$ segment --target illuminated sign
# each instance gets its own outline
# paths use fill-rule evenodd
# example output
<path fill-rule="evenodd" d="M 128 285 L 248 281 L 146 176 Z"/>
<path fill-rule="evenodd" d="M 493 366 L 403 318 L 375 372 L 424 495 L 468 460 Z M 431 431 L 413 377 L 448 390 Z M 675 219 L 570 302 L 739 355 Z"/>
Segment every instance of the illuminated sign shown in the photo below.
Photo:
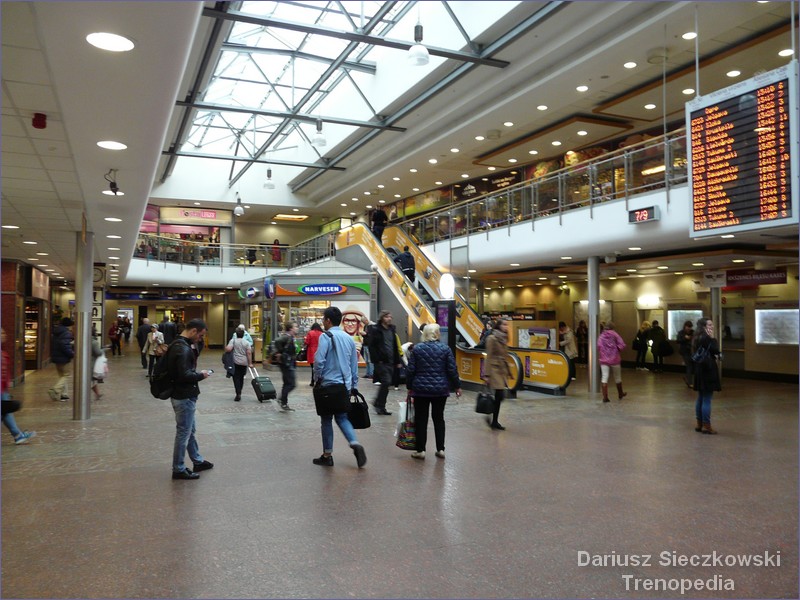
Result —
<path fill-rule="evenodd" d="M 628 223 L 635 224 L 660 220 L 660 216 L 658 207 L 653 206 L 649 207 L 628 211 Z"/>
<path fill-rule="evenodd" d="M 341 294 L 347 291 L 347 287 L 339 284 L 311 284 L 298 287 L 298 291 L 302 294 L 307 295 L 334 295 Z"/>
<path fill-rule="evenodd" d="M 797 186 L 792 186 L 792 173 L 797 173 L 797 64 L 794 62 L 781 68 L 688 102 L 686 106 L 687 130 L 689 134 L 689 171 L 693 216 L 691 238 L 798 223 Z"/>

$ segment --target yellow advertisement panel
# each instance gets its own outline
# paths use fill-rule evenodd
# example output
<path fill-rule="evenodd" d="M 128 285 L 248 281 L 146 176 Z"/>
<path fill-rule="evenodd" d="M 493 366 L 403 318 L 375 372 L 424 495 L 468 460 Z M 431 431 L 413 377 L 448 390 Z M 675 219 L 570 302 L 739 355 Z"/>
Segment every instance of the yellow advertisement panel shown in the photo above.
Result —
<path fill-rule="evenodd" d="M 466 382 L 480 385 L 483 384 L 484 364 L 486 353 L 479 350 L 457 347 L 455 355 L 457 368 L 462 382 Z M 508 363 L 511 377 L 508 383 L 509 388 L 514 389 L 518 389 L 522 383 L 520 365 L 513 354 L 509 354 Z"/>
<path fill-rule="evenodd" d="M 509 385 L 513 390 L 518 385 L 525 385 L 550 389 L 566 387 L 569 382 L 569 369 L 566 357 L 563 353 L 558 351 L 515 348 L 511 348 L 508 363 L 512 376 Z M 460 376 L 463 381 L 475 384 L 483 384 L 483 371 L 485 354 L 478 350 L 466 349 L 458 347 L 456 351 L 456 361 Z"/>

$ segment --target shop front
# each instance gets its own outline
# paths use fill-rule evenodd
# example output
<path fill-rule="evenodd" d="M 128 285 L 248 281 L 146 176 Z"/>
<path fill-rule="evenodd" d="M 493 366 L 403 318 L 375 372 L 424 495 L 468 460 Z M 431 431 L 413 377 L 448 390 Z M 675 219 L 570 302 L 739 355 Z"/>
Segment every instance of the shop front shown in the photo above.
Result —
<path fill-rule="evenodd" d="M 239 293 L 242 303 L 242 321 L 254 339 L 256 357 L 265 358 L 265 351 L 271 341 L 281 334 L 290 322 L 297 323 L 299 330 L 296 339 L 298 353 L 302 346 L 303 340 L 315 322 L 322 325 L 323 311 L 330 306 L 337 306 L 343 313 L 341 328 L 354 338 L 359 349 L 365 321 L 376 314 L 377 306 L 375 295 L 377 288 L 376 275 L 347 265 L 338 264 L 335 269 L 327 268 L 316 273 L 304 268 L 300 274 L 290 271 L 273 276 L 248 281 L 241 284 Z"/>

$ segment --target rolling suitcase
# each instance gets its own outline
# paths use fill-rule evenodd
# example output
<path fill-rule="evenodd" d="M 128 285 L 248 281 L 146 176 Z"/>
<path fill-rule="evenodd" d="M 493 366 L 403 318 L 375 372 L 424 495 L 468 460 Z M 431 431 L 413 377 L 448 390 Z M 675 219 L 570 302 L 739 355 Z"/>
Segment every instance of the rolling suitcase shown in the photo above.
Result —
<path fill-rule="evenodd" d="M 255 367 L 249 369 L 253 378 L 252 381 L 252 385 L 259 403 L 274 399 L 277 397 L 276 389 L 268 376 L 259 376 Z"/>

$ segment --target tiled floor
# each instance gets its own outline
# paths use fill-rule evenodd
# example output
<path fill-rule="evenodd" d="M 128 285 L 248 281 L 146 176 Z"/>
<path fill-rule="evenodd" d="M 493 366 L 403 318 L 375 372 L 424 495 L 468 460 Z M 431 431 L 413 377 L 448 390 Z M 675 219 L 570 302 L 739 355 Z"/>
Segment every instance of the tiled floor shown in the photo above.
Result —
<path fill-rule="evenodd" d="M 719 436 L 694 433 L 693 395 L 677 375 L 623 371 L 628 398 L 605 405 L 588 392 L 583 368 L 566 398 L 524 392 L 504 404 L 501 418 L 508 431 L 492 432 L 473 410 L 474 392 L 447 407 L 447 460 L 435 459 L 431 425 L 427 461 L 418 461 L 394 446 L 395 417 L 372 416 L 373 427 L 359 433 L 369 459 L 361 471 L 337 429 L 333 469 L 312 465 L 322 446 L 306 370 L 290 400 L 297 412 L 282 413 L 274 403 L 257 404 L 247 381 L 244 402 L 233 403 L 232 383 L 221 375 L 220 351 L 205 351 L 200 365 L 219 371 L 203 384 L 198 409 L 198 437 L 202 453 L 217 466 L 196 481 L 172 481 L 169 474 L 175 421 L 169 402 L 152 399 L 134 347 L 123 358 L 109 358 L 111 375 L 88 422 L 73 421 L 71 403 L 50 402 L 45 391 L 55 379 L 54 367 L 32 374 L 14 394 L 25 401 L 18 424 L 39 434 L 28 446 L 14 446 L 7 431 L 2 432 L 2 598 L 357 598 L 680 597 L 680 582 L 694 584 L 682 597 L 798 597 L 798 385 L 726 379 L 724 392 L 714 399 L 713 420 Z M 711 555 L 717 566 L 660 566 L 670 553 Z M 775 566 L 725 566 L 729 556 L 766 555 Z M 734 587 L 728 591 L 698 590 L 696 579 Z M 605 555 L 606 566 L 581 566 L 586 555 Z M 377 388 L 365 380 L 361 387 L 369 401 Z M 652 555 L 649 565 L 632 565 L 634 556 Z M 390 410 L 405 393 L 391 391 Z M 648 592 L 645 585 L 674 586 Z"/>

